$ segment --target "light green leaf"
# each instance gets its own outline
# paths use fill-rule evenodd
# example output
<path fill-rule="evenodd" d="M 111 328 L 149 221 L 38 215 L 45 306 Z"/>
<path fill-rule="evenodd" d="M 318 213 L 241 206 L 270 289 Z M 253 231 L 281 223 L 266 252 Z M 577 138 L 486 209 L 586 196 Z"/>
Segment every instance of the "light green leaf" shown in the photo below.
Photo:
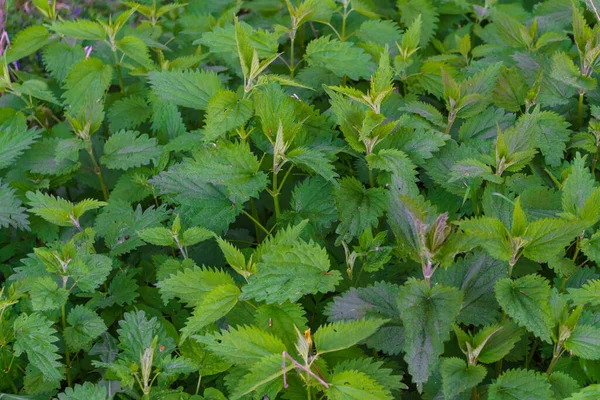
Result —
<path fill-rule="evenodd" d="M 241 293 L 237 286 L 230 284 L 217 286 L 203 296 L 205 297 L 197 305 L 192 316 L 187 321 L 185 326 L 181 331 L 182 341 L 191 336 L 200 332 L 205 327 L 223 317 L 237 304 L 238 298 Z"/>
<path fill-rule="evenodd" d="M 37 277 L 31 284 L 30 293 L 33 311 L 47 311 L 56 310 L 65 305 L 69 296 L 69 292 L 63 288 L 59 288 L 55 280 L 51 276 Z"/>
<path fill-rule="evenodd" d="M 222 85 L 220 80 L 216 74 L 212 72 L 185 70 L 187 71 L 176 70 L 172 71 L 151 72 L 148 76 L 152 89 L 156 96 L 164 100 L 169 101 L 179 106 L 193 108 L 203 110 L 207 108 L 209 100 L 221 89 Z"/>
<path fill-rule="evenodd" d="M 326 250 L 314 243 L 307 243 L 301 240 L 277 244 L 264 253 L 257 265 L 257 273 L 252 275 L 248 280 L 248 284 L 243 289 L 242 299 L 254 299 L 258 301 L 264 301 L 269 304 L 288 300 L 294 302 L 309 293 L 326 293 L 332 291 L 341 278 L 341 274 L 336 270 L 330 270 L 330 262 Z M 302 279 L 296 278 L 302 275 Z"/>
<path fill-rule="evenodd" d="M 515 280 L 507 278 L 498 281 L 495 285 L 496 299 L 508 316 L 509 316 L 519 325 L 524 327 L 536 336 L 547 343 L 551 343 L 551 331 L 554 327 L 549 305 L 550 297 L 550 287 L 548 281 L 544 278 L 538 275 L 527 275 L 523 277 Z"/>
<path fill-rule="evenodd" d="M 32 54 L 44 46 L 49 41 L 50 34 L 45 27 L 37 25 L 39 26 L 30 26 L 20 31 L 12 41 L 11 45 L 6 53 L 6 62 L 9 63 L 16 61 Z"/>
<path fill-rule="evenodd" d="M 321 354 L 343 350 L 359 343 L 366 339 L 377 331 L 387 320 L 374 319 L 366 319 L 351 321 L 339 321 L 329 324 L 321 326 L 314 334 L 314 342 L 318 353 Z"/>
<path fill-rule="evenodd" d="M 64 331 L 64 336 L 67 344 L 70 349 L 75 352 L 82 350 L 89 350 L 94 340 L 107 330 L 104 320 L 93 311 L 83 305 L 78 305 L 71 310 L 67 318 L 68 325 Z"/>
<path fill-rule="evenodd" d="M 523 400 L 531 400 L 548 399 L 552 398 L 552 394 L 551 387 L 545 376 L 531 370 L 513 369 L 504 372 L 493 384 L 489 386 L 488 394 L 489 400 L 512 400 L 516 399 Z"/>
<path fill-rule="evenodd" d="M 170 299 L 176 297 L 189 306 L 195 306 L 204 300 L 208 293 L 219 286 L 226 285 L 231 285 L 235 286 L 235 283 L 230 275 L 218 269 L 204 268 L 193 267 L 192 269 L 188 268 L 158 283 L 161 295 L 166 305 Z"/>
<path fill-rule="evenodd" d="M 336 231 L 339 236 L 338 241 L 349 241 L 358 236 L 368 227 L 377 227 L 379 217 L 381 217 L 386 208 L 386 197 L 385 190 L 381 188 L 375 188 L 367 189 L 356 179 L 352 177 L 345 177 L 339 183 L 339 187 L 336 193 L 336 200 L 340 223 Z"/>
<path fill-rule="evenodd" d="M 244 326 L 214 333 L 210 333 L 203 336 L 194 336 L 195 339 L 206 345 L 208 349 L 226 360 L 235 364 L 249 367 L 260 361 L 264 357 L 275 355 L 279 357 L 281 368 L 281 360 L 282 352 L 286 350 L 285 346 L 281 340 L 273 335 L 253 326 Z"/>
<path fill-rule="evenodd" d="M 72 67 L 66 78 L 64 85 L 65 91 L 62 96 L 65 100 L 66 104 L 72 107 L 70 111 L 73 115 L 79 110 L 91 103 L 95 102 L 103 97 L 104 93 L 109 87 L 112 80 L 113 73 L 111 65 L 106 65 L 99 59 L 91 57 L 79 62 Z"/>
<path fill-rule="evenodd" d="M 101 24 L 87 20 L 79 19 L 79 20 L 56 22 L 51 25 L 50 29 L 55 32 L 74 39 L 83 40 L 102 40 L 106 37 L 106 33 Z"/>
<path fill-rule="evenodd" d="M 219 90 L 208 102 L 206 112 L 206 117 L 204 131 L 205 141 L 214 141 L 221 138 L 227 133 L 245 124 L 253 114 L 252 103 L 249 99 L 240 99 L 234 92 L 226 90 Z"/>
<path fill-rule="evenodd" d="M 443 393 L 446 398 L 452 398 L 476 386 L 483 381 L 487 373 L 487 371 L 485 367 L 481 365 L 467 365 L 465 361 L 458 358 L 444 358 L 441 363 L 440 372 L 442 376 L 443 388 Z"/>
<path fill-rule="evenodd" d="M 16 229 L 29 230 L 29 223 L 27 214 L 25 213 L 26 208 L 22 207 L 22 203 L 19 198 L 15 194 L 16 190 L 12 188 L 7 184 L 3 184 L 0 178 L 0 228 L 7 228 L 11 227 Z"/>
<path fill-rule="evenodd" d="M 132 168 L 136 168 L 149 163 L 152 161 L 156 162 L 161 153 L 161 149 L 157 144 L 156 138 L 149 138 L 147 134 L 140 134 L 136 131 L 127 131 L 123 130 L 110 136 L 104 147 L 104 154 L 100 160 L 107 168 L 126 170 Z"/>
<path fill-rule="evenodd" d="M 56 330 L 51 326 L 54 324 L 41 314 L 37 313 L 29 314 L 23 313 L 13 322 L 13 328 L 15 339 L 13 348 L 17 357 L 25 352 L 29 360 L 30 365 L 41 372 L 44 376 L 45 380 L 54 381 L 58 381 L 62 379 L 63 375 L 60 370 L 62 366 L 58 361 L 61 357 L 57 352 L 58 348 L 53 344 L 59 340 L 56 336 Z"/>
<path fill-rule="evenodd" d="M 564 344 L 565 348 L 573 354 L 581 358 L 588 360 L 595 360 L 600 359 L 600 328 L 594 326 L 577 324 Z"/>
<path fill-rule="evenodd" d="M 362 372 L 351 370 L 337 373 L 331 376 L 328 389 L 326 389 L 328 399 L 333 400 L 391 400 L 392 396 L 387 394 L 382 385 L 368 375 Z"/>
<path fill-rule="evenodd" d="M 345 75 L 354 80 L 370 76 L 371 63 L 370 56 L 361 49 L 355 46 L 350 42 L 341 42 L 328 36 L 323 36 L 310 42 L 306 49 L 305 57 L 309 66 L 316 67 L 323 67 L 328 69 L 341 78 Z"/>

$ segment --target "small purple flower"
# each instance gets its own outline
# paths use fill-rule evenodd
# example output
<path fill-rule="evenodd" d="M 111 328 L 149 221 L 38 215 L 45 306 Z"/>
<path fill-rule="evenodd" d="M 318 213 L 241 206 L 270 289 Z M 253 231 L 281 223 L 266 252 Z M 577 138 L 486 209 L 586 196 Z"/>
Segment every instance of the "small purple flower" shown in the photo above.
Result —
<path fill-rule="evenodd" d="M 74 14 L 77 16 L 79 16 L 81 12 L 81 8 L 79 7 L 78 7 L 74 10 Z"/>
<path fill-rule="evenodd" d="M 89 58 L 90 55 L 93 49 L 93 46 L 87 46 L 84 48 L 85 52 L 85 58 Z"/>

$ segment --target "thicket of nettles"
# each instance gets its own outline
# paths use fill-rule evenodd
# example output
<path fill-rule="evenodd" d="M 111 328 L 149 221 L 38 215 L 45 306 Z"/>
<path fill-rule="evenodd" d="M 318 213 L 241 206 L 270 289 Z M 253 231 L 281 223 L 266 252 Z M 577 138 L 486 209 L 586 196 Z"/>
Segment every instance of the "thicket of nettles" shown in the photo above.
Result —
<path fill-rule="evenodd" d="M 600 137 L 600 99 L 596 71 L 600 69 L 600 4 L 556 0 L 503 4 L 465 0 L 334 0 L 191 1 L 187 4 L 122 2 L 112 14 L 90 19 L 45 0 L 32 1 L 33 25 L 9 31 L 10 44 L 0 60 L 0 277 L 0 394 L 0 398 L 77 400 L 134 399 L 357 399 L 579 400 L 600 398 L 600 186 L 597 181 Z"/>

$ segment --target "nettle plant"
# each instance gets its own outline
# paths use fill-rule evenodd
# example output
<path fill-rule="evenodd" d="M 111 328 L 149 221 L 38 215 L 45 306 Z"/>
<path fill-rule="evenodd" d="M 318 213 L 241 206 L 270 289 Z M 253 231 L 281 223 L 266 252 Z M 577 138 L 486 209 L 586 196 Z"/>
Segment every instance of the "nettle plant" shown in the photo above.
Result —
<path fill-rule="evenodd" d="M 8 22 L 0 73 L 0 397 L 26 399 L 383 399 L 600 399 L 600 185 L 596 176 L 600 151 L 600 93 L 596 85 L 600 63 L 600 3 L 563 0 L 499 4 L 495 1 L 369 0 L 194 1 L 173 5 L 156 1 L 121 2 L 111 16 L 99 3 L 86 12 L 98 18 L 85 19 L 56 1 L 34 0 L 26 11 L 33 26 L 22 27 L 14 12 Z"/>

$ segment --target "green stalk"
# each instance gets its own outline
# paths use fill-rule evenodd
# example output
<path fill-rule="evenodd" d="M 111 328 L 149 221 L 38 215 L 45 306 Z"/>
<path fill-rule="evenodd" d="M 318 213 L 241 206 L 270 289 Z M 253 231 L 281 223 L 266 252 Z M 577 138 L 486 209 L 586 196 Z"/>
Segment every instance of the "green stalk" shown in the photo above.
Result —
<path fill-rule="evenodd" d="M 579 130 L 582 126 L 583 118 L 583 107 L 584 93 L 582 90 L 579 95 L 578 110 L 578 128 Z"/>
<path fill-rule="evenodd" d="M 66 368 L 67 383 L 68 387 L 72 387 L 71 376 L 71 365 L 70 354 L 68 346 L 65 346 L 65 350 Z M 66 315 L 65 306 L 64 304 L 61 308 L 61 319 L 63 335 L 64 335 L 64 331 L 66 330 Z M 65 289 L 67 285 L 63 284 L 63 289 Z"/>
<path fill-rule="evenodd" d="M 93 149 L 92 147 L 91 140 L 87 149 L 88 153 L 89 154 L 92 161 L 94 167 L 94 171 L 98 177 L 103 194 L 104 200 L 107 201 L 109 196 L 108 191 L 103 178 L 102 174 L 102 170 L 98 163 L 97 162 L 93 153 Z"/>
<path fill-rule="evenodd" d="M 250 220 L 254 222 L 255 226 L 259 228 L 265 232 L 267 236 L 271 233 L 256 219 L 250 214 L 244 210 L 241 211 L 250 219 Z"/>
<path fill-rule="evenodd" d="M 261 243 L 260 228 L 260 223 L 258 222 L 259 218 L 255 203 L 253 198 L 250 198 L 250 204 L 252 215 L 253 223 L 255 227 L 255 234 L 257 243 Z"/>
<path fill-rule="evenodd" d="M 279 192 L 277 176 L 277 172 L 273 171 L 273 179 L 272 194 L 274 205 L 276 219 L 279 219 L 280 212 L 279 197 L 278 199 Z"/>
<path fill-rule="evenodd" d="M 295 51 L 294 47 L 296 32 L 294 31 L 292 35 L 290 35 L 291 40 L 290 53 L 290 68 L 289 66 L 290 72 L 290 76 L 292 80 L 294 78 L 295 66 Z"/>
<path fill-rule="evenodd" d="M 369 171 L 369 179 L 370 187 L 373 188 L 374 186 L 374 180 L 372 168 L 369 167 L 368 169 Z"/>

